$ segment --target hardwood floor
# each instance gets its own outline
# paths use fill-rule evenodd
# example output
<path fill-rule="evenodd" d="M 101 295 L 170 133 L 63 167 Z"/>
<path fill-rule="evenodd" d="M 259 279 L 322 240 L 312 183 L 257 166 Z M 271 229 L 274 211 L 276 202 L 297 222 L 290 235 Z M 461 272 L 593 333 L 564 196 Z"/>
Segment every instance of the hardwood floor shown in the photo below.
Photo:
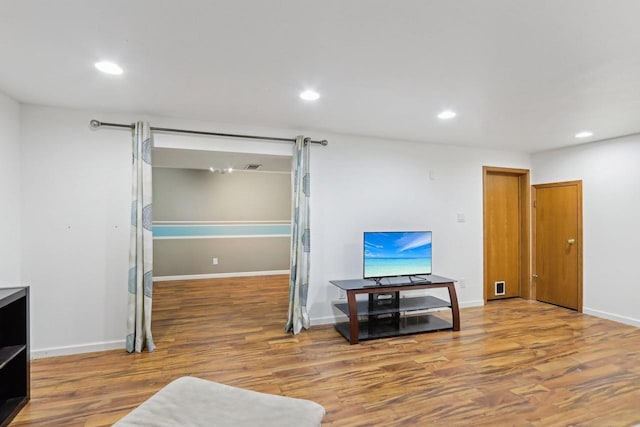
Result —
<path fill-rule="evenodd" d="M 287 276 L 261 277 L 155 283 L 153 333 L 158 348 L 154 353 L 128 354 L 123 350 L 34 360 L 32 364 L 32 399 L 11 426 L 42 425 L 87 426 L 110 425 L 172 380 L 186 374 L 252 390 L 314 400 L 327 409 L 323 425 L 332 426 L 503 426 L 628 426 L 640 423 L 640 329 L 536 302 L 517 299 L 493 301 L 484 307 L 461 309 L 461 332 L 447 331 L 369 341 L 352 346 L 330 326 L 317 326 L 295 337 L 284 333 L 288 293 Z"/>

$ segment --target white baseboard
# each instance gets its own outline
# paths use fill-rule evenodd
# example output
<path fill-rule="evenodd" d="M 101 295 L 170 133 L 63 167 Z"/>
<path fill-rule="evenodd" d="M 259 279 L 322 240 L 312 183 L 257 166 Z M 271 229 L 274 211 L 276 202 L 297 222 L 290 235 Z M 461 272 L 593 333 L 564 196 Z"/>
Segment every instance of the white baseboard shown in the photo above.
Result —
<path fill-rule="evenodd" d="M 333 316 L 328 316 L 313 318 L 310 319 L 311 326 L 332 325 L 338 323 L 347 322 L 349 318 L 345 315 L 339 315 L 335 317 Z"/>
<path fill-rule="evenodd" d="M 185 280 L 209 279 L 218 278 L 245 277 L 256 276 L 279 275 L 289 274 L 290 270 L 276 270 L 274 271 L 262 271 L 240 272 L 221 273 L 188 275 L 166 276 L 161 276 L 153 277 L 154 282 Z"/>
<path fill-rule="evenodd" d="M 473 301 L 469 301 L 459 302 L 459 308 L 467 308 L 484 306 L 484 300 L 471 300 Z"/>
<path fill-rule="evenodd" d="M 125 352 L 125 339 L 121 340 L 111 341 L 105 342 L 84 344 L 68 346 L 54 347 L 42 349 L 31 350 L 30 353 L 31 359 L 37 359 L 51 357 L 95 352 L 109 350 L 121 349 Z"/>
<path fill-rule="evenodd" d="M 586 314 L 610 320 L 629 325 L 633 326 L 640 327 L 640 319 L 637 319 L 606 312 L 594 309 L 583 307 L 583 313 Z"/>

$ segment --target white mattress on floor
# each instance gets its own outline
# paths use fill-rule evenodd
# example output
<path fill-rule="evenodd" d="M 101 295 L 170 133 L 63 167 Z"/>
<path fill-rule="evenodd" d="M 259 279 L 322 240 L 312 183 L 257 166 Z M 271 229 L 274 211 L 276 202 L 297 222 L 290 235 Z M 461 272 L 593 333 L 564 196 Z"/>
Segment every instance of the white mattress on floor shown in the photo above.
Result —
<path fill-rule="evenodd" d="M 279 426 L 313 427 L 320 426 L 325 410 L 322 406 L 312 401 L 256 392 L 192 377 L 182 377 L 170 383 L 114 425 L 118 427 L 139 426 L 209 426 L 227 426 L 231 427 L 246 426 Z"/>

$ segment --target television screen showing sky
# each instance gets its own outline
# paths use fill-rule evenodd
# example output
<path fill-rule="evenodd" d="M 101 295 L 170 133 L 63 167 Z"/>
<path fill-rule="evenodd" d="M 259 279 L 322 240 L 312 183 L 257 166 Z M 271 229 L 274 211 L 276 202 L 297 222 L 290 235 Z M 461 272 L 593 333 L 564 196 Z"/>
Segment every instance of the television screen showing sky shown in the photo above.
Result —
<path fill-rule="evenodd" d="M 363 270 L 365 278 L 373 278 L 399 276 L 407 276 L 423 274 L 431 274 L 431 250 L 432 246 L 431 232 L 364 232 L 364 261 Z"/>

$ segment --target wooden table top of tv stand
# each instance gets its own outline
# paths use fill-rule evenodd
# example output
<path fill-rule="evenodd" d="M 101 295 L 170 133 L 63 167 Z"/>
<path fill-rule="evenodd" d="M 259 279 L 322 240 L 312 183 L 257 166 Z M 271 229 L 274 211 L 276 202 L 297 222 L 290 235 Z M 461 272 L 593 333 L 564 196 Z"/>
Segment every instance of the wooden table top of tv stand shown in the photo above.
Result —
<path fill-rule="evenodd" d="M 449 293 L 452 316 L 452 328 L 455 332 L 460 330 L 460 322 L 459 309 L 455 287 L 453 279 L 443 277 L 434 275 L 428 275 L 423 277 L 424 280 L 411 279 L 407 277 L 389 278 L 385 278 L 378 282 L 372 279 L 333 280 L 331 283 L 346 292 L 349 311 L 349 340 L 350 344 L 355 344 L 359 343 L 359 325 L 356 296 L 358 294 L 367 294 L 437 288 L 446 288 Z"/>

